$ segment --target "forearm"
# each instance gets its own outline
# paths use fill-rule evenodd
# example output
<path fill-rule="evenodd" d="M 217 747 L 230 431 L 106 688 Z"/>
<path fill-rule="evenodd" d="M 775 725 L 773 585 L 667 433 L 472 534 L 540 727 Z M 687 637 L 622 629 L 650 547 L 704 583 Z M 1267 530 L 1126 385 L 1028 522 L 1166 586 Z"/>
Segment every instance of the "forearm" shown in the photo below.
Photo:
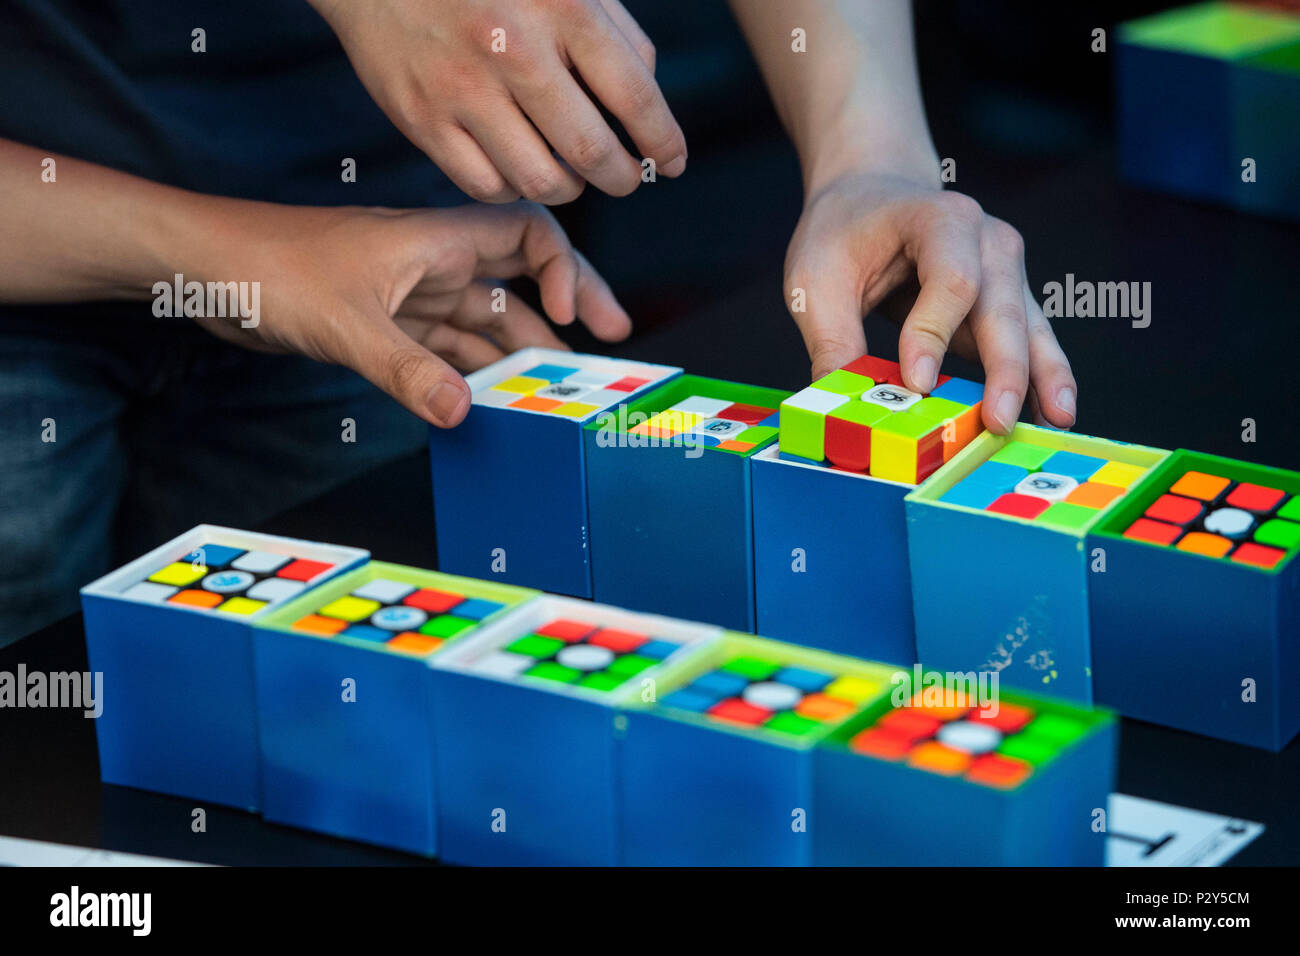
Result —
<path fill-rule="evenodd" d="M 812 194 L 841 173 L 865 169 L 896 174 L 939 186 L 939 162 L 927 127 L 916 69 L 909 0 L 742 0 L 729 2 L 759 64 L 779 114 L 800 155 L 806 194 Z M 798 27 L 806 32 L 807 53 L 792 51 L 792 31 Z"/>
<path fill-rule="evenodd" d="M 0 139 L 0 207 L 6 211 L 0 219 L 0 302 L 45 302 L 148 298 L 153 284 L 196 265 L 195 249 L 202 236 L 219 229 L 219 210 L 223 204 L 238 205 L 237 201 L 198 195 L 68 157 L 50 156 L 55 162 L 53 182 L 42 177 L 47 152 Z"/>

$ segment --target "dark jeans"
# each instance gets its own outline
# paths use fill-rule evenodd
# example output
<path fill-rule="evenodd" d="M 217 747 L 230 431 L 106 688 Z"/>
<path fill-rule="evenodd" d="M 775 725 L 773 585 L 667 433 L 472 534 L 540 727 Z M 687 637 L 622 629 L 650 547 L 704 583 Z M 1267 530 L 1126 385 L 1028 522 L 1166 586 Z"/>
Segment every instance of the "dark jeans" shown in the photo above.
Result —
<path fill-rule="evenodd" d="M 249 527 L 369 469 L 420 447 L 426 426 L 353 372 L 301 358 L 248 352 L 223 343 L 179 319 L 163 323 L 106 316 L 87 322 L 84 309 L 76 321 L 3 322 L 0 336 L 0 647 L 78 609 L 78 588 L 112 568 L 200 522 Z M 354 422 L 355 441 L 345 441 L 346 419 Z"/>

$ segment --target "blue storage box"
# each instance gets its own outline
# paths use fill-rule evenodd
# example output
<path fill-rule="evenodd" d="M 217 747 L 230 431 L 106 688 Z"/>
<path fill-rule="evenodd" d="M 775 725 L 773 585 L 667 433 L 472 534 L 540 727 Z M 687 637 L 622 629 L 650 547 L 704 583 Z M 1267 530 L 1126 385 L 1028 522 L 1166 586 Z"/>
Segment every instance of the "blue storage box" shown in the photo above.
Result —
<path fill-rule="evenodd" d="M 686 375 L 630 403 L 618 416 L 603 416 L 586 426 L 587 485 L 594 596 L 600 601 L 753 631 L 755 619 L 750 457 L 776 439 L 777 408 L 788 392 Z"/>
<path fill-rule="evenodd" d="M 1044 698 L 1000 692 L 995 681 L 982 687 L 972 680 L 948 679 L 932 672 L 925 679 L 899 682 L 891 693 L 836 729 L 815 748 L 815 787 L 814 864 L 821 865 L 949 866 L 1102 866 L 1106 833 L 1104 813 L 1115 778 L 1117 731 L 1110 713 L 1082 709 Z"/>
<path fill-rule="evenodd" d="M 1207 3 L 1166 11 L 1120 26 L 1115 59 L 1120 170 L 1125 179 L 1142 186 L 1269 213 L 1294 216 L 1300 211 L 1294 156 L 1285 150 L 1294 143 L 1299 107 L 1294 99 L 1296 51 L 1300 46 L 1300 17 L 1274 10 L 1229 3 Z M 1244 184 L 1242 163 L 1247 157 L 1257 160 L 1257 181 Z"/>
<path fill-rule="evenodd" d="M 1105 552 L 1105 571 L 1090 575 L 1094 679 L 1097 700 L 1129 717 L 1280 752 L 1300 731 L 1300 702 L 1293 690 L 1300 679 L 1300 560 L 1300 473 L 1184 450 L 1177 450 L 1121 506 L 1097 525 L 1089 539 L 1089 550 Z"/>
<path fill-rule="evenodd" d="M 799 866 L 814 861 L 813 837 L 820 820 L 815 797 L 813 748 L 821 738 L 868 704 L 888 695 L 897 668 L 731 632 L 663 671 L 653 700 L 633 695 L 620 702 L 626 712 L 619 748 L 624 865 L 638 866 Z"/>
<path fill-rule="evenodd" d="M 1092 691 L 1088 596 L 1090 556 L 1085 549 L 1086 533 L 1131 490 L 1169 452 L 1019 424 L 1010 437 L 984 432 L 905 499 L 918 657 L 925 666 L 956 672 L 998 671 L 1002 684 L 1091 703 Z"/>
<path fill-rule="evenodd" d="M 251 810 L 260 807 L 260 776 L 252 645 L 252 626 L 283 603 L 366 560 L 366 551 L 202 524 L 80 590 L 90 668 L 103 674 L 104 708 L 96 723 L 102 781 Z"/>
<path fill-rule="evenodd" d="M 439 568 L 448 572 L 589 598 L 592 593 L 589 551 L 586 477 L 582 425 L 681 373 L 680 369 L 631 361 L 528 347 L 465 377 L 474 397 L 465 422 L 453 429 L 431 428 L 429 437 Z"/>
<path fill-rule="evenodd" d="M 777 446 L 770 446 L 752 458 L 756 631 L 767 636 L 835 652 L 903 664 L 912 664 L 916 658 L 904 498 L 916 486 L 784 459 Z"/>
<path fill-rule="evenodd" d="M 719 633 L 717 628 L 546 595 L 488 624 L 431 659 L 439 856 L 455 863 L 506 865 L 616 865 L 620 860 L 616 764 L 617 694 L 652 695 L 661 669 Z"/>
<path fill-rule="evenodd" d="M 538 595 L 537 591 L 372 561 L 296 599 L 259 621 L 254 631 L 258 720 L 261 742 L 263 814 L 267 820 L 429 856 L 437 853 L 428 659 L 445 647 Z"/>

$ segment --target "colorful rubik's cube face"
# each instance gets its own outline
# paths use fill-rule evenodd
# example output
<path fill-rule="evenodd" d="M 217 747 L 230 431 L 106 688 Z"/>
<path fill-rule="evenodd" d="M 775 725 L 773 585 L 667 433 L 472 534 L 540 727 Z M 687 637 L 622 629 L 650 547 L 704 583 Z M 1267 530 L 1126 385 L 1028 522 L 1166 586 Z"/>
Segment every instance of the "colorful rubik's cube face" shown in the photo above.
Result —
<path fill-rule="evenodd" d="M 1300 548 L 1300 495 L 1291 495 L 1280 489 L 1189 469 L 1158 498 L 1123 532 L 1124 537 L 1266 569 L 1275 568 Z"/>
<path fill-rule="evenodd" d="M 1130 486 L 1147 472 L 1145 467 L 1099 457 L 1056 449 L 1023 441 L 1012 440 L 941 496 L 940 501 L 1028 520 L 1060 530 L 1080 532 L 1087 528 L 1103 509 L 1125 494 Z"/>
<path fill-rule="evenodd" d="M 370 642 L 401 653 L 424 657 L 439 650 L 446 641 L 478 626 L 481 621 L 505 607 L 502 603 L 442 589 L 419 586 L 379 576 L 360 584 L 344 595 L 322 600 L 322 605 L 287 625 L 290 630 L 326 638 L 343 637 Z"/>
<path fill-rule="evenodd" d="M 475 396 L 475 402 L 578 420 L 628 400 L 630 395 L 655 381 L 650 375 L 627 374 L 611 362 L 587 362 L 582 365 L 541 363 L 514 374 L 508 375 Z M 583 361 L 583 357 L 573 356 L 575 362 Z"/>
<path fill-rule="evenodd" d="M 917 692 L 908 707 L 892 707 L 847 741 L 851 751 L 874 758 L 904 764 L 921 770 L 999 789 L 1015 789 L 1064 749 L 1087 735 L 1092 730 L 1088 720 L 1062 713 L 1040 712 L 1034 706 L 1002 700 L 994 704 L 978 705 L 958 693 L 937 704 L 924 702 L 924 693 Z"/>
<path fill-rule="evenodd" d="M 597 622 L 569 617 L 561 617 L 509 636 L 503 644 L 469 661 L 466 668 L 471 673 L 511 680 L 531 679 L 570 685 L 601 693 L 608 693 L 676 654 L 684 645 L 680 640 L 622 628 L 603 626 Z"/>
<path fill-rule="evenodd" d="M 917 485 L 979 434 L 982 385 L 940 374 L 936 388 L 926 396 L 904 387 L 899 364 L 865 355 L 790 397 L 781 404 L 779 446 L 783 457 Z"/>
<path fill-rule="evenodd" d="M 721 723 L 759 728 L 781 735 L 800 737 L 837 725 L 859 710 L 864 703 L 880 694 L 884 687 L 881 681 L 861 676 L 790 665 L 766 657 L 736 654 L 729 657 L 725 662 L 661 698 L 661 706 L 701 715 Z"/>
<path fill-rule="evenodd" d="M 628 428 L 626 433 L 673 444 L 702 446 L 745 455 L 777 436 L 778 411 L 774 408 L 698 395 L 691 395 L 652 415 L 646 420 Z"/>
<path fill-rule="evenodd" d="M 122 592 L 123 597 L 154 603 L 186 606 L 230 615 L 249 616 L 270 605 L 281 603 L 296 595 L 335 567 L 333 563 L 305 559 L 292 554 L 263 550 L 251 550 L 207 542 L 175 562 L 164 565 Z"/>

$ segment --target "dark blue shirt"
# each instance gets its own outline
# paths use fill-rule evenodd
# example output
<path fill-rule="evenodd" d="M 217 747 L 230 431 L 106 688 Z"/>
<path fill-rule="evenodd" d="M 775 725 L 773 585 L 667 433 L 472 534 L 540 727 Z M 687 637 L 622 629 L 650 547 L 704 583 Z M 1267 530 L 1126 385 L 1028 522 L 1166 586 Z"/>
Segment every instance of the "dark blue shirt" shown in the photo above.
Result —
<path fill-rule="evenodd" d="M 78 157 L 157 181 L 208 193 L 288 203 L 408 206 L 457 204 L 466 200 L 430 160 L 406 140 L 368 96 L 328 24 L 303 0 L 3 0 L 0 4 L 0 136 L 46 150 Z M 344 158 L 357 160 L 357 182 L 344 184 L 341 175 Z M 206 52 L 192 52 L 192 30 L 206 30 Z"/>

